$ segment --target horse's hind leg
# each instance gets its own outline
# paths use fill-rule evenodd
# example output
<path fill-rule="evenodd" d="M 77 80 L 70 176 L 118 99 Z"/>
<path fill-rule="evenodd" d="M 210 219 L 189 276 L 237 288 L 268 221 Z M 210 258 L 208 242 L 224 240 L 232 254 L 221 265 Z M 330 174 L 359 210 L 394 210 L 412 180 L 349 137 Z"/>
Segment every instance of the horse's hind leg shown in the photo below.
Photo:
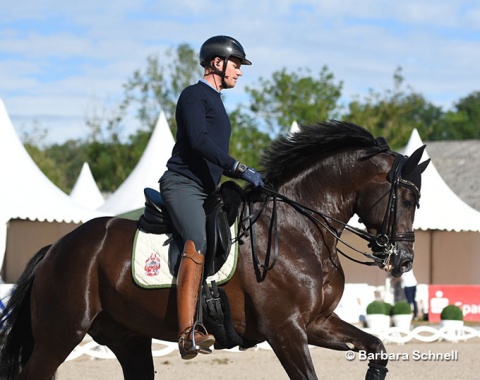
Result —
<path fill-rule="evenodd" d="M 116 356 L 122 368 L 125 380 L 148 379 L 154 379 L 154 370 L 151 346 L 151 338 L 142 337 L 135 335 L 121 324 L 113 319 L 107 312 L 100 312 L 92 324 L 89 333 L 97 343 L 107 346 Z"/>
<path fill-rule="evenodd" d="M 53 339 L 49 342 L 36 342 L 32 354 L 19 376 L 17 380 L 48 380 L 53 379 L 58 368 L 65 360 L 77 344 L 77 339 L 75 342 L 67 343 L 67 338 L 63 344 L 56 343 L 56 339 Z"/>
<path fill-rule="evenodd" d="M 336 314 L 333 314 L 325 320 L 318 320 L 313 324 L 309 325 L 307 329 L 308 343 L 312 345 L 338 350 L 347 351 L 365 351 L 369 360 L 369 368 L 366 375 L 366 380 L 381 380 L 385 379 L 387 372 L 388 355 L 384 346 L 380 339 L 357 328 L 339 318 Z"/>
<path fill-rule="evenodd" d="M 143 337 L 132 337 L 118 344 L 109 344 L 108 346 L 116 356 L 122 368 L 125 380 L 136 380 L 140 379 L 145 380 L 154 380 L 154 370 L 153 359 L 151 349 L 151 339 Z"/>

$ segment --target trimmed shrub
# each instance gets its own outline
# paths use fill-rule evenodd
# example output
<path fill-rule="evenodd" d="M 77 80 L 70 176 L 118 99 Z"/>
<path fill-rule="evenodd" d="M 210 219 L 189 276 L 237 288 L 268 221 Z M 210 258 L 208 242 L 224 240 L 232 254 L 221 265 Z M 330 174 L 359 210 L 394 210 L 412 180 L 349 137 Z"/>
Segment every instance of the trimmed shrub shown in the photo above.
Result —
<path fill-rule="evenodd" d="M 385 304 L 384 302 L 380 301 L 372 301 L 371 303 L 367 305 L 366 309 L 366 313 L 369 314 L 385 314 L 386 309 Z"/>
<path fill-rule="evenodd" d="M 391 311 L 391 315 L 408 315 L 412 313 L 411 308 L 408 302 L 404 301 L 400 301 L 396 303 L 395 303 L 392 308 Z"/>
<path fill-rule="evenodd" d="M 384 303 L 385 311 L 385 315 L 391 316 L 389 315 L 391 315 L 391 311 L 393 307 L 393 305 L 387 302 L 382 302 Z"/>
<path fill-rule="evenodd" d="M 441 315 L 441 320 L 459 320 L 463 321 L 463 313 L 461 309 L 457 306 L 452 304 L 447 306 L 442 310 Z"/>

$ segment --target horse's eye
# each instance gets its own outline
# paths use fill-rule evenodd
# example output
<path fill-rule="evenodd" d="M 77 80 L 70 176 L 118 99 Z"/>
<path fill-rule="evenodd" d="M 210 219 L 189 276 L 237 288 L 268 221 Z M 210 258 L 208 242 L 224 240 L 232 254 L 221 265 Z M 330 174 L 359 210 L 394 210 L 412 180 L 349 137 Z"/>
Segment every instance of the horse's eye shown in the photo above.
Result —
<path fill-rule="evenodd" d="M 407 208 L 409 208 L 413 206 L 413 202 L 412 201 L 407 199 L 403 199 L 402 202 L 403 205 Z"/>

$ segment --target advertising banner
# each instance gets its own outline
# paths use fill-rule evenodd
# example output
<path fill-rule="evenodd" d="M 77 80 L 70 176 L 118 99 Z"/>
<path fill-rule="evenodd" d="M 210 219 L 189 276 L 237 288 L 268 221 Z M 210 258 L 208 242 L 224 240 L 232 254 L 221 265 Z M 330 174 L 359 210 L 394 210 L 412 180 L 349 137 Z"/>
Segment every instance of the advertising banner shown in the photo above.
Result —
<path fill-rule="evenodd" d="M 439 322 L 441 312 L 445 306 L 452 304 L 456 305 L 462 309 L 464 317 L 464 321 L 471 321 L 480 322 L 480 285 L 429 285 L 429 305 L 428 318 L 430 322 Z"/>

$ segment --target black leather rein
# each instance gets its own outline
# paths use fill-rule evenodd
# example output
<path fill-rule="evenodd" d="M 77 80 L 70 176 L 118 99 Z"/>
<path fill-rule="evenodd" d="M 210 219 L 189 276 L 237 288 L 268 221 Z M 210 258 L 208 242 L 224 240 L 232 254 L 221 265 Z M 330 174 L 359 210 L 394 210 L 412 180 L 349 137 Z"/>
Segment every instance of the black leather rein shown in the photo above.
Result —
<path fill-rule="evenodd" d="M 263 270 L 265 275 L 267 271 L 273 268 L 278 258 L 277 201 L 281 200 L 312 221 L 318 228 L 322 227 L 340 242 L 349 248 L 373 261 L 360 261 L 351 257 L 343 252 L 337 247 L 337 251 L 347 258 L 358 263 L 369 266 L 381 264 L 387 265 L 392 254 L 397 254 L 396 243 L 400 241 L 415 242 L 414 232 L 396 233 L 397 205 L 397 190 L 400 185 L 408 187 L 414 192 L 417 202 L 417 207 L 420 194 L 419 189 L 412 183 L 401 178 L 401 170 L 406 161 L 406 157 L 402 157 L 392 169 L 393 176 L 391 181 L 392 185 L 388 192 L 389 200 L 382 226 L 380 233 L 375 235 L 356 227 L 350 225 L 331 216 L 301 204 L 281 194 L 271 187 L 267 186 L 261 190 L 267 194 L 260 208 L 254 213 L 253 208 L 253 202 L 249 196 L 240 214 L 239 233 L 235 240 L 240 240 L 248 231 L 251 236 L 251 243 L 252 255 L 257 267 Z M 269 227 L 268 245 L 264 264 L 259 261 L 255 245 L 256 239 L 254 225 L 258 218 L 264 211 L 270 201 L 273 201 L 272 214 Z M 373 251 L 373 255 L 362 251 L 342 240 L 338 232 L 328 224 L 328 220 L 341 224 L 347 230 L 368 242 Z M 248 203 L 248 215 L 244 216 L 246 203 Z M 248 226 L 244 224 L 248 221 Z"/>

